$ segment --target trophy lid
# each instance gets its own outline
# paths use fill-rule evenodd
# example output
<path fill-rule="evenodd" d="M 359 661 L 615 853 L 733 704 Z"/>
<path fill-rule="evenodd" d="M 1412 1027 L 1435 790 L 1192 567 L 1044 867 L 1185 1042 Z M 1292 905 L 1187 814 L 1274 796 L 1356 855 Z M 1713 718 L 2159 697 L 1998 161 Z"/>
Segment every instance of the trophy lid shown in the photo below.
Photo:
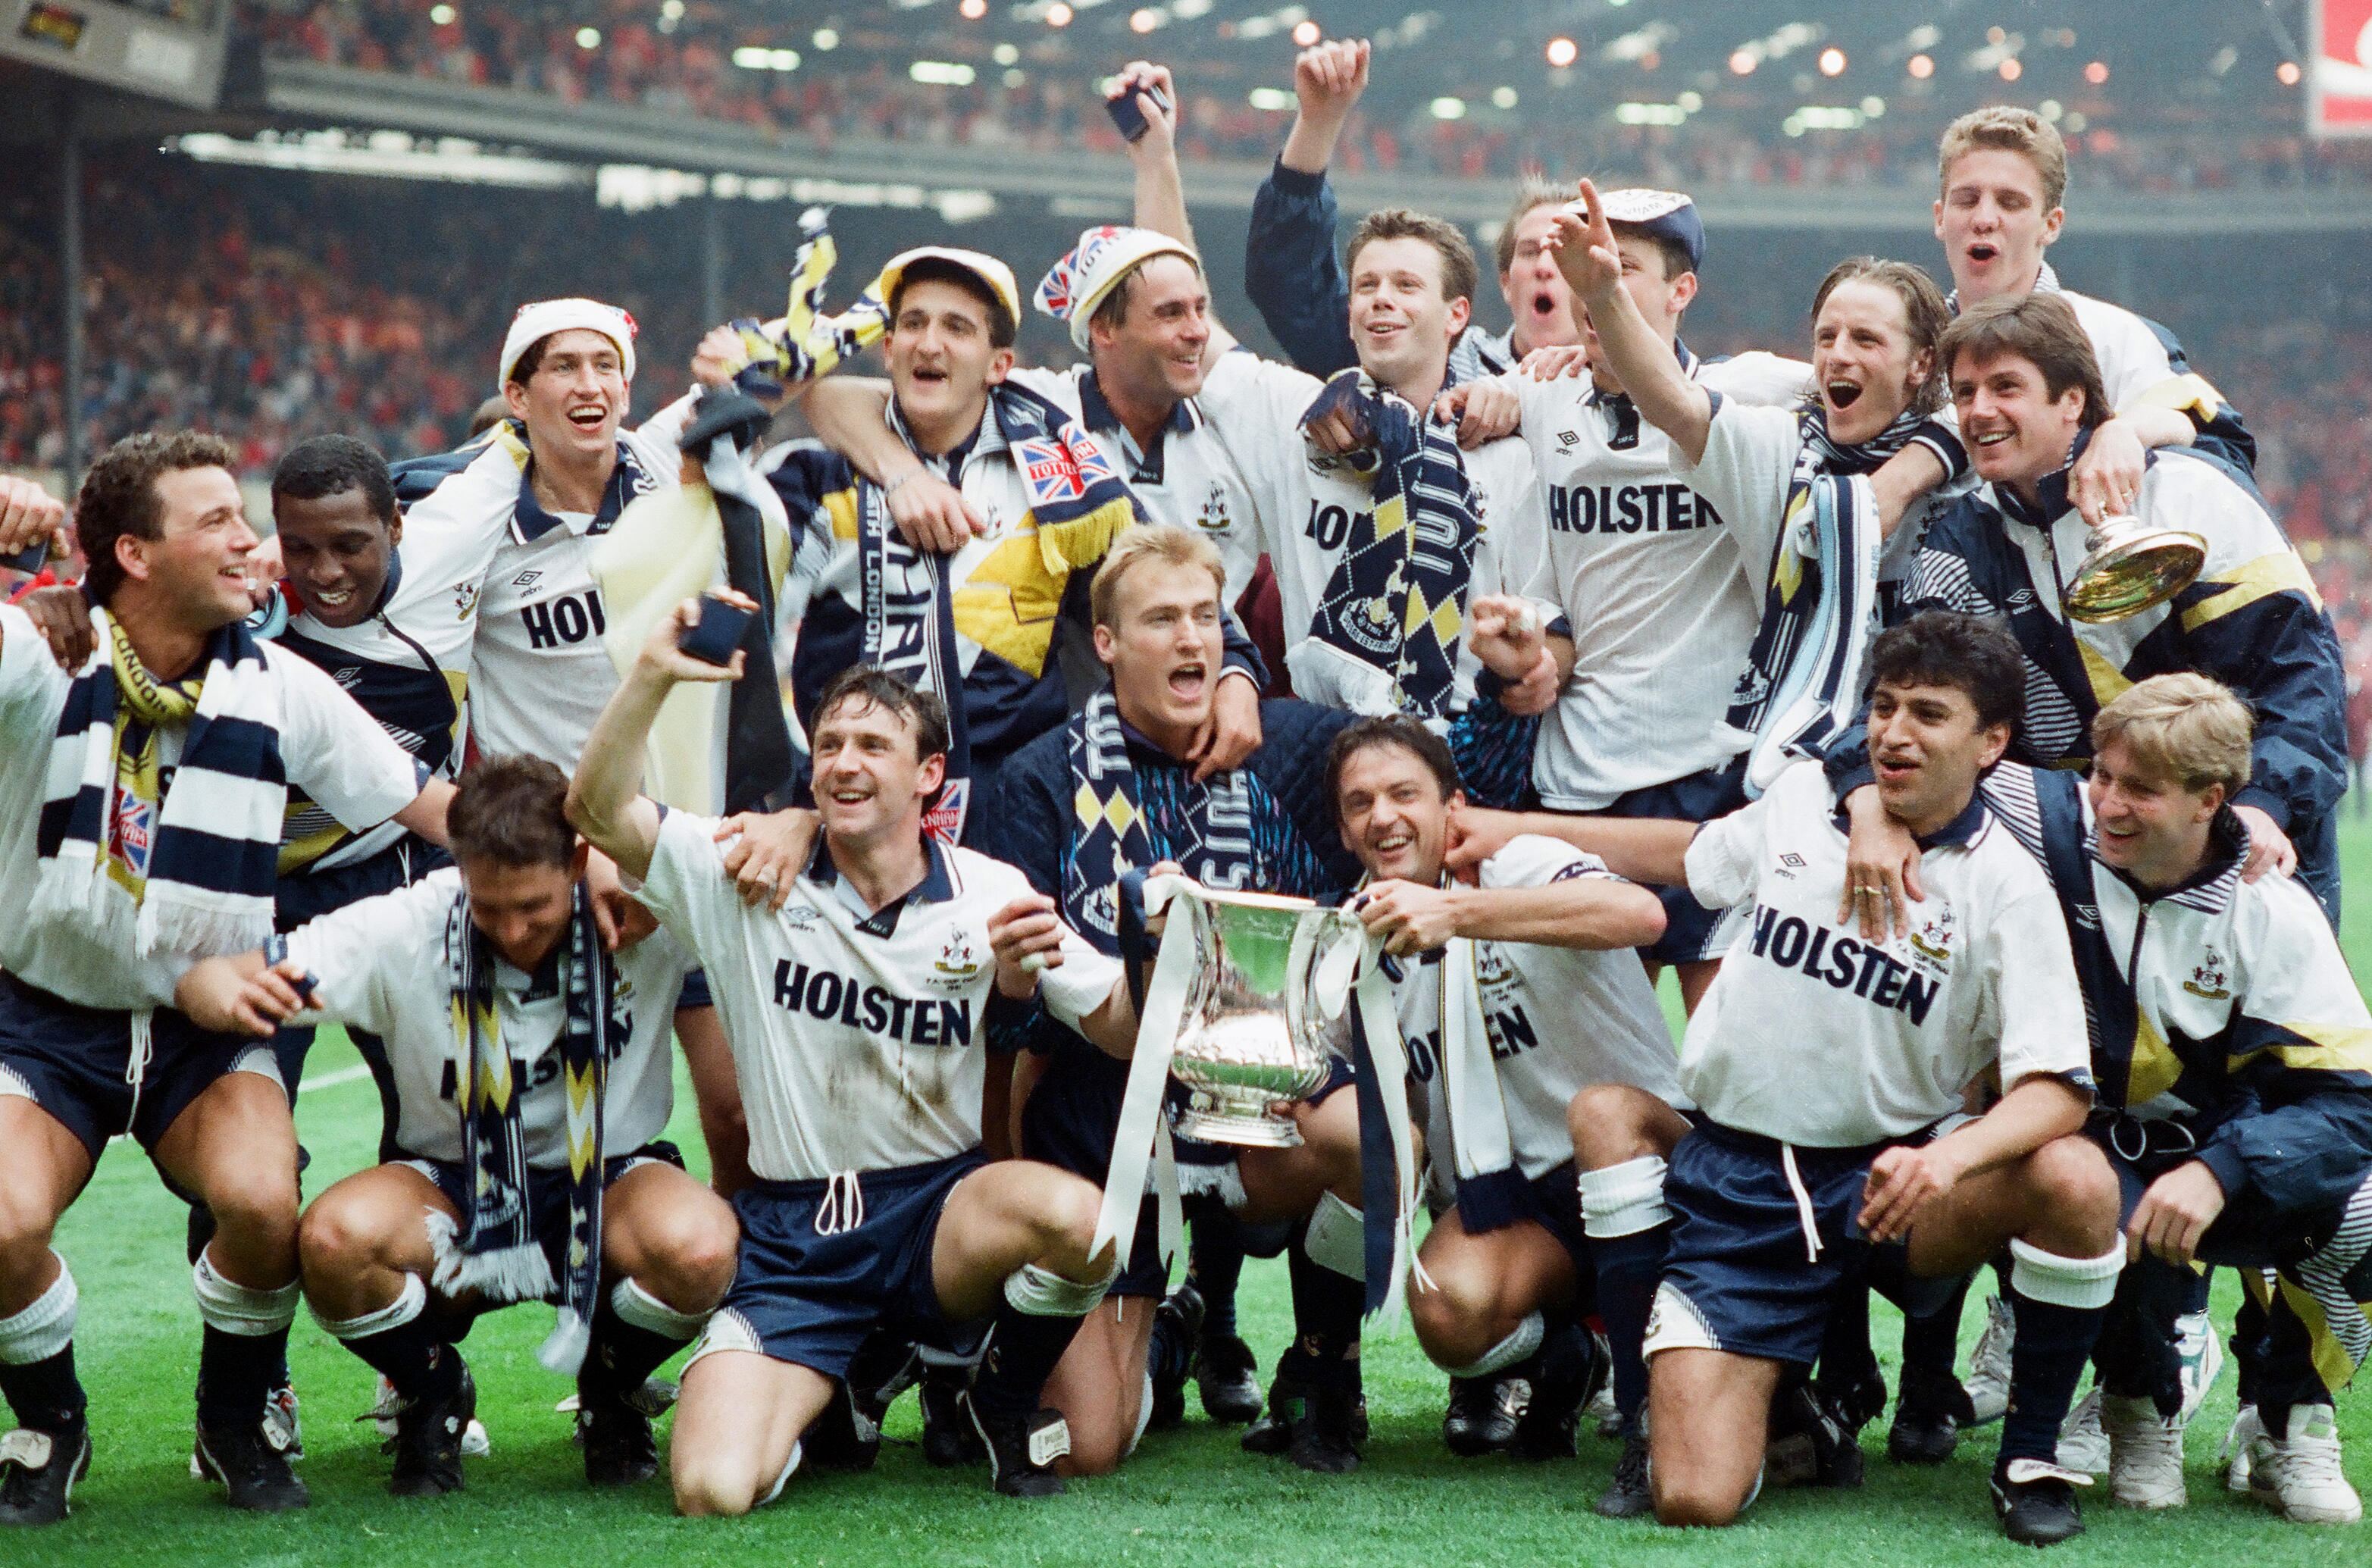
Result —
<path fill-rule="evenodd" d="M 2205 541 L 2197 534 L 2182 530 L 2117 526 L 2113 518 L 2100 530 L 2107 538 L 2101 547 L 2088 555 L 2065 590 L 2064 604 L 2070 618 L 2094 623 L 2122 620 L 2165 602 L 2190 586 L 2203 568 L 2206 553 Z"/>

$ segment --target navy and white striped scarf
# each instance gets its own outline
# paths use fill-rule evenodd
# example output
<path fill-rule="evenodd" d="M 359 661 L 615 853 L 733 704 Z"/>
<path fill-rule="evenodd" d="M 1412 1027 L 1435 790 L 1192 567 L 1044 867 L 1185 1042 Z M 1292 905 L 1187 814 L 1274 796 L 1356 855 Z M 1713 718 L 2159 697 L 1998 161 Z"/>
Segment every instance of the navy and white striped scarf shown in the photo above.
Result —
<path fill-rule="evenodd" d="M 1450 716 L 1468 587 L 1480 533 L 1482 498 L 1467 474 L 1453 425 L 1430 423 L 1424 413 L 1355 368 L 1335 375 L 1301 417 L 1302 427 L 1337 412 L 1346 413 L 1365 444 L 1342 460 L 1371 484 L 1373 508 L 1355 517 L 1307 633 L 1308 641 L 1379 672 L 1374 688 L 1388 700 L 1335 705 L 1444 719 Z M 1309 656 L 1287 657 L 1298 689 Z"/>
<path fill-rule="evenodd" d="M 628 1024 L 613 1016 L 616 976 L 597 932 L 588 889 L 580 881 L 573 892 L 571 918 L 555 955 L 564 1018 L 555 1045 L 566 1102 L 570 1234 L 564 1279 L 554 1282 L 549 1260 L 535 1237 L 522 1101 L 528 1088 L 503 1037 L 492 943 L 471 920 L 467 892 L 456 899 L 448 919 L 446 950 L 457 1053 L 456 1096 L 471 1198 L 459 1224 L 433 1210 L 428 1216 L 436 1288 L 449 1296 L 468 1291 L 502 1303 L 560 1296 L 559 1318 L 538 1358 L 553 1371 L 575 1373 L 583 1360 L 599 1295 L 605 1086 L 613 1041 L 622 1045 Z"/>
<path fill-rule="evenodd" d="M 1738 746 L 1751 749 L 1746 788 L 1756 796 L 1794 760 L 1816 755 L 1854 722 L 1860 676 L 1877 621 L 1877 572 L 1882 537 L 1876 499 L 1866 476 L 1911 442 L 1926 417 L 1908 407 L 1871 441 L 1847 447 L 1830 438 L 1823 410 L 1816 404 L 1798 412 L 1802 443 L 1767 572 L 1762 617 L 1724 724 Z"/>
<path fill-rule="evenodd" d="M 271 935 L 286 785 L 279 742 L 281 687 L 257 642 L 236 622 L 213 634 L 194 681 L 157 682 L 141 665 L 118 624 L 105 610 L 93 610 L 96 649 L 73 679 L 58 722 L 37 839 L 41 880 L 25 920 L 67 922 L 87 928 L 116 950 L 141 958 L 166 951 L 200 958 L 259 948 Z M 157 762 L 158 729 L 186 725 L 178 767 L 168 777 Z"/>

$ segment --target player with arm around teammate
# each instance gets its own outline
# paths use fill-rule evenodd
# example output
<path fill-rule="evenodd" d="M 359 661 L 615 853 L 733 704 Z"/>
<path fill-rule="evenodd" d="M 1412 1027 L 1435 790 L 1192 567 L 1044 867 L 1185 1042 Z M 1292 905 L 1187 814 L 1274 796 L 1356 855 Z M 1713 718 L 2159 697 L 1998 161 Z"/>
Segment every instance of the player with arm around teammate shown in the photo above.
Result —
<path fill-rule="evenodd" d="M 1847 923 L 1846 840 L 1833 792 L 1817 763 L 1797 764 L 1747 810 L 1705 825 L 1530 818 L 1634 877 L 1682 872 L 1691 889 L 1742 913 L 1739 933 L 1688 1031 L 1679 1076 L 1705 1119 L 1676 1141 L 1668 1160 L 1631 1150 L 1622 1204 L 1669 1239 L 1647 1334 L 1653 1502 L 1665 1523 L 1727 1524 L 1752 1498 L 1763 1454 L 1762 1414 L 1785 1366 L 1813 1361 L 1836 1286 L 1872 1276 L 1945 1288 L 2008 1242 L 2019 1331 L 1993 1495 L 2010 1539 L 2044 1545 L 2081 1531 L 2072 1476 L 2054 1465 L 2057 1433 L 2122 1268 L 2112 1176 L 2097 1148 L 2080 1136 L 2092 1081 L 2076 973 L 2050 885 L 2032 857 L 1975 795 L 1979 776 L 2008 748 L 2024 686 L 2017 654 L 2006 633 L 1970 616 L 1925 615 L 1882 635 L 1874 650 L 1871 725 L 1880 800 L 1918 836 L 1929 898 L 1915 929 L 1871 942 Z M 1986 1116 L 1954 1125 L 1970 1082 L 1996 1071 L 2006 1093 Z"/>
<path fill-rule="evenodd" d="M 1335 738 L 1328 773 L 1343 840 L 1369 874 L 1355 907 L 1370 931 L 1387 936 L 1405 972 L 1395 991 L 1414 1074 L 1424 1086 L 1437 1214 L 1416 1261 L 1429 1279 L 1408 1295 L 1420 1345 L 1455 1377 L 1486 1383 L 1519 1376 L 1529 1398 L 1510 1435 L 1510 1451 L 1522 1458 L 1571 1457 L 1578 1408 L 1599 1374 L 1590 1337 L 1575 1318 L 1592 1283 L 1566 1118 L 1572 1098 L 1590 1084 L 1617 1083 L 1668 1105 L 1682 1103 L 1668 1034 L 1634 948 L 1653 940 L 1664 914 L 1656 895 L 1610 874 L 1592 856 L 1552 838 L 1514 838 L 1463 879 L 1444 875 L 1450 815 L 1463 799 L 1447 745 L 1412 719 L 1360 719 Z"/>
<path fill-rule="evenodd" d="M 858 667 L 827 687 L 809 718 L 822 836 L 785 909 L 746 907 L 723 865 L 713 822 L 663 810 L 637 793 L 645 740 L 661 701 L 679 680 L 738 678 L 741 664 L 704 665 L 676 645 L 700 611 L 690 600 L 657 626 L 597 728 L 569 796 L 570 819 L 642 886 L 638 896 L 709 970 L 736 1052 L 757 1179 L 735 1198 L 743 1237 L 737 1279 L 686 1372 L 670 1451 L 677 1507 L 686 1514 L 741 1514 L 777 1496 L 798 1462 L 800 1434 L 822 1412 L 860 1343 L 876 1324 L 929 1338 L 988 1318 L 983 1366 L 963 1400 L 1002 1493 L 1034 1497 L 1063 1489 L 1052 1465 L 1068 1445 L 1059 1414 L 1039 1409 L 1041 1386 L 1113 1275 L 1110 1255 L 1088 1256 L 1100 1194 L 1085 1179 L 1031 1161 L 984 1162 L 981 1124 L 991 996 L 1045 992 L 1051 1006 L 1095 1034 L 1132 1035 L 1135 1022 L 1117 968 L 1042 916 L 1046 905 L 1011 868 L 924 835 L 923 812 L 942 784 L 948 722 L 938 701 L 879 671 Z M 1021 960 L 1049 950 L 1065 961 L 1032 976 Z"/>
<path fill-rule="evenodd" d="M 15 914 L 0 934 L 0 1386 L 20 1425 L 0 1442 L 0 1524 L 38 1525 L 62 1519 L 92 1453 L 84 1392 L 73 1366 L 77 1289 L 50 1239 L 111 1136 L 130 1132 L 176 1188 L 206 1202 L 219 1227 L 192 1270 L 204 1330 L 200 1355 L 199 1459 L 238 1508 L 276 1512 L 308 1501 L 263 1420 L 296 1304 L 296 1140 L 281 1076 L 267 1047 L 202 1028 L 171 1007 L 174 983 L 195 958 L 252 947 L 269 936 L 286 791 L 300 787 L 351 830 L 393 819 L 440 842 L 448 796 L 318 668 L 248 637 L 247 556 L 254 550 L 227 445 L 211 436 L 137 436 L 109 448 L 86 477 L 76 516 L 97 611 L 99 647 L 76 671 L 63 671 L 21 610 L 0 608 L 0 887 Z M 35 488 L 10 480 L 4 499 L 53 526 L 61 509 Z"/>
<path fill-rule="evenodd" d="M 727 1203 L 684 1172 L 674 1148 L 659 1140 L 672 1109 L 669 1038 L 677 995 L 693 959 L 672 935 L 654 931 L 613 955 L 604 950 L 584 873 L 588 852 L 563 816 L 566 777 L 541 758 L 486 758 L 462 778 L 450 812 L 456 863 L 411 887 L 321 915 L 259 951 L 196 965 L 180 984 L 181 1005 L 213 1028 L 259 1028 L 296 1013 L 368 1029 L 383 1039 L 397 1099 L 394 1158 L 337 1182 L 308 1205 L 299 1233 L 308 1302 L 324 1329 L 391 1382 L 399 1398 L 391 1490 L 401 1496 L 436 1496 L 462 1487 L 461 1439 L 475 1411 L 476 1386 L 453 1341 L 475 1314 L 541 1295 L 560 1300 L 563 1329 L 545 1348 L 546 1365 L 576 1376 L 588 1481 L 629 1485 L 657 1471 L 649 1417 L 630 1400 L 647 1375 L 695 1336 L 732 1276 L 737 1230 Z"/>

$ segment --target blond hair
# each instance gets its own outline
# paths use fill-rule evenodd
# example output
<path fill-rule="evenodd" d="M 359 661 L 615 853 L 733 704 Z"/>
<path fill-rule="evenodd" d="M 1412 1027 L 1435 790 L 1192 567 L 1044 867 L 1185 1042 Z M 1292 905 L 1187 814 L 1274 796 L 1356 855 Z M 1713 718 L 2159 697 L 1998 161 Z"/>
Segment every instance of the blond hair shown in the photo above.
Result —
<path fill-rule="evenodd" d="M 1494 242 L 1494 257 L 1498 273 L 1503 279 L 1515 264 L 1517 240 L 1517 231 L 1524 219 L 1533 211 L 1546 205 L 1562 205 L 1574 199 L 1572 190 L 1553 184 L 1537 171 L 1526 170 L 1522 175 L 1507 216 Z"/>
<path fill-rule="evenodd" d="M 1993 105 L 1961 116 L 1948 127 L 1938 146 L 1939 184 L 1948 192 L 1952 166 L 1961 157 L 1980 149 L 2006 150 L 2021 156 L 2035 168 L 2042 183 L 2042 205 L 2045 212 L 2062 205 L 2067 183 L 2067 157 L 2064 142 L 2054 126 L 2031 110 L 2006 105 Z"/>
<path fill-rule="evenodd" d="M 2092 739 L 2096 756 L 2112 740 L 2122 741 L 2136 764 L 2174 777 L 2187 792 L 2202 793 L 2211 784 L 2222 784 L 2227 799 L 2249 783 L 2252 769 L 2252 718 L 2247 706 L 2227 688 L 2205 675 L 2185 672 L 2154 676 L 2135 684 L 2103 707 L 2093 720 Z"/>
<path fill-rule="evenodd" d="M 1119 587 L 1124 575 L 1139 563 L 1149 561 L 1174 567 L 1199 567 L 1208 572 L 1221 595 L 1225 595 L 1225 569 L 1216 546 L 1193 529 L 1169 524 L 1136 524 L 1125 528 L 1103 557 L 1090 587 L 1090 607 L 1093 624 L 1115 628 Z"/>

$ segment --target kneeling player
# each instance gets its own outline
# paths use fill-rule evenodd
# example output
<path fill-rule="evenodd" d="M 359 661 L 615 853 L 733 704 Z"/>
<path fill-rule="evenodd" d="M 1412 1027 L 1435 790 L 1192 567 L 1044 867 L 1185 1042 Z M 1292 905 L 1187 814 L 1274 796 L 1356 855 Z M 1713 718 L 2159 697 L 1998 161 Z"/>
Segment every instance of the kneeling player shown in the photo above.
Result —
<path fill-rule="evenodd" d="M 1665 920 L 1659 897 L 1609 873 L 1596 858 L 1552 839 L 1521 835 L 1481 864 L 1474 886 L 1445 879 L 1443 862 L 1453 807 L 1463 802 L 1447 744 L 1413 719 L 1360 719 L 1335 739 L 1329 768 L 1343 838 L 1370 876 L 1356 908 L 1409 967 L 1396 994 L 1413 1073 L 1426 1086 L 1426 1129 L 1440 1209 L 1417 1260 L 1429 1282 L 1408 1295 L 1420 1344 L 1465 1388 L 1490 1389 L 1517 1378 L 1527 1396 L 1506 1441 L 1517 1458 L 1572 1457 L 1578 1410 L 1600 1374 L 1592 1339 L 1577 1321 L 1590 1278 L 1565 1109 L 1585 1086 L 1610 1082 L 1669 1105 L 1681 1102 L 1669 1036 L 1635 948 L 1656 941 Z M 1453 1449 L 1477 1452 L 1496 1445 L 1487 1424 L 1481 1442 L 1445 1424 Z"/>
<path fill-rule="evenodd" d="M 584 877 L 587 851 L 564 818 L 564 775 L 540 758 L 486 760 L 463 778 L 449 813 L 457 866 L 310 922 L 262 951 L 200 963 L 180 981 L 180 1005 L 209 1027 L 258 1028 L 298 1009 L 383 1037 L 398 1094 L 397 1159 L 339 1180 L 307 1208 L 298 1234 L 307 1296 L 320 1325 L 392 1383 L 400 1398 L 391 1491 L 427 1497 L 461 1487 L 460 1440 L 475 1411 L 475 1384 L 451 1341 L 475 1313 L 514 1301 L 557 1295 L 562 1325 L 543 1352 L 548 1365 L 576 1371 L 587 1479 L 599 1486 L 634 1483 L 657 1472 L 649 1417 L 629 1399 L 659 1365 L 692 1340 L 733 1276 L 736 1229 L 726 1202 L 683 1171 L 673 1145 L 657 1141 L 671 1113 L 670 1030 L 676 998 L 693 960 L 675 937 L 657 932 L 613 955 L 603 952 Z"/>
<path fill-rule="evenodd" d="M 1709 906 L 1744 906 L 1747 922 L 1687 1033 L 1679 1077 L 1706 1118 L 1674 1146 L 1660 1197 L 1642 1201 L 1670 1214 L 1669 1253 L 1646 1337 L 1654 1506 L 1666 1524 L 1727 1524 L 1755 1494 L 1764 1449 L 1764 1414 L 1785 1367 L 1813 1361 L 1834 1293 L 1855 1278 L 1951 1283 L 2006 1243 L 2013 1255 L 2017 1340 L 1993 1497 L 2011 1539 L 2044 1545 L 2081 1531 L 2072 1476 L 2053 1462 L 2059 1427 L 2121 1270 L 2114 1179 L 2099 1151 L 2081 1135 L 2092 1084 L 2080 994 L 2055 900 L 2041 868 L 1976 796 L 1977 782 L 2008 747 L 2024 699 L 2020 657 L 2006 633 L 1972 617 L 1931 612 L 1883 634 L 1872 651 L 1871 751 L 1883 806 L 1918 838 L 1926 900 L 1909 934 L 1867 943 L 1841 924 L 1848 845 L 1832 790 L 1818 765 L 1799 763 L 1747 809 L 1706 824 L 1582 822 L 1574 827 L 1620 873 L 1686 884 Z M 1997 1070 L 2005 1095 L 1983 1118 L 1959 1120 L 1964 1086 Z"/>
<path fill-rule="evenodd" d="M 723 865 L 713 822 L 663 810 L 636 793 L 649 726 L 678 680 L 737 678 L 742 665 L 703 665 L 676 645 L 700 611 L 690 600 L 657 627 L 595 729 L 570 795 L 570 818 L 642 888 L 641 898 L 706 966 L 741 1079 L 756 1181 L 735 1197 L 743 1232 L 738 1276 L 686 1374 L 671 1448 L 676 1504 L 684 1514 L 740 1514 L 776 1496 L 800 1459 L 799 1436 L 823 1411 L 861 1342 L 877 1323 L 917 1339 L 947 1339 L 966 1324 L 990 1318 L 985 1355 L 963 1402 L 989 1453 L 994 1486 L 1010 1496 L 1062 1491 L 1052 1465 L 1068 1445 L 1060 1416 L 1038 1408 L 1043 1383 L 1111 1278 L 1110 1258 L 1089 1256 L 1100 1194 L 1090 1182 L 1033 1161 L 986 1162 L 981 1144 L 990 992 L 1026 996 L 1040 981 L 1020 967 L 1029 944 L 1011 929 L 1043 908 L 1018 874 L 982 855 L 924 838 L 922 815 L 945 780 L 948 721 L 938 699 L 865 666 L 827 684 L 808 719 L 822 841 L 783 910 L 746 908 Z M 1132 1038 L 1134 1024 L 1118 967 L 1066 935 L 1042 985 L 1051 1005 L 1096 1035 Z"/>

